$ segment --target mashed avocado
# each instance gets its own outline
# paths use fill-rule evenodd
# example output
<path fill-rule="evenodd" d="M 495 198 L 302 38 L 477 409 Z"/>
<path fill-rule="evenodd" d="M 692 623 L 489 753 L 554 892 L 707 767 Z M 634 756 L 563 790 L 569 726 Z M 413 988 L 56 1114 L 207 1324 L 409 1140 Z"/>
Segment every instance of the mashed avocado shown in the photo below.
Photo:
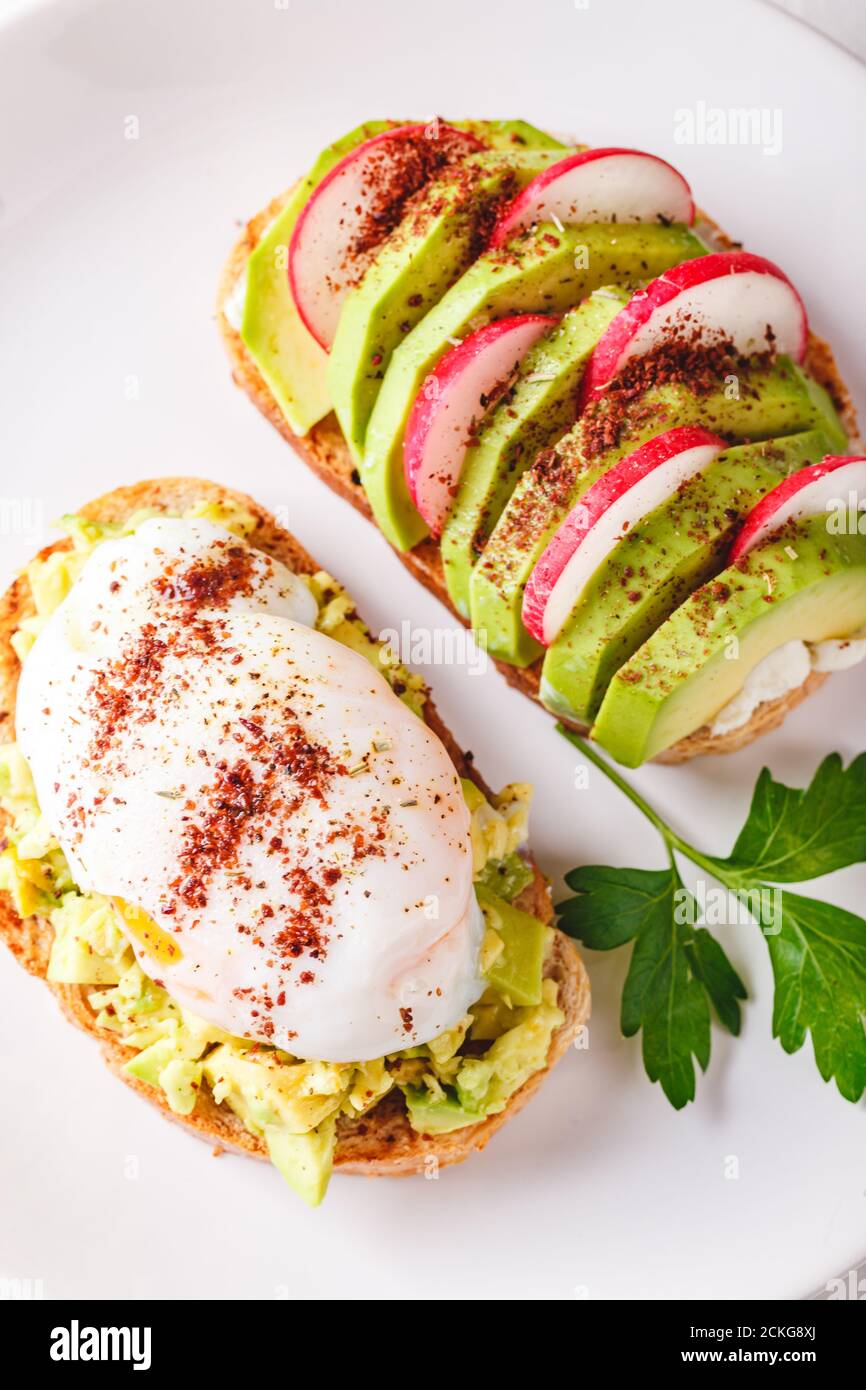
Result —
<path fill-rule="evenodd" d="M 180 1006 L 140 969 L 111 900 L 76 888 L 63 854 L 41 817 L 29 769 L 15 743 L 0 747 L 0 804 L 10 820 L 0 861 L 0 887 L 9 892 L 20 916 L 40 915 L 55 932 L 48 970 L 49 981 L 86 986 L 98 1027 L 116 1035 L 133 1053 L 125 1068 L 131 1077 L 162 1090 L 173 1113 L 189 1115 L 204 1091 L 234 1112 L 249 1131 L 264 1141 L 272 1161 L 292 1188 L 312 1206 L 322 1201 L 330 1176 L 339 1116 L 358 1118 L 396 1086 L 403 1094 L 411 1124 L 422 1133 L 439 1133 L 474 1124 L 502 1110 L 528 1077 L 545 1066 L 552 1034 L 562 1021 L 555 982 L 541 978 L 552 931 L 512 904 L 534 875 L 519 851 L 525 840 L 531 787 L 515 783 L 488 800 L 472 781 L 462 782 L 470 813 L 474 872 L 487 927 L 480 960 L 489 988 L 457 1026 L 427 1043 L 371 1062 L 339 1064 L 298 1059 L 279 1049 L 229 1035 Z M 12 641 L 22 662 L 46 620 L 65 598 L 91 550 L 105 539 L 129 534 L 156 510 L 141 510 L 121 524 L 103 525 L 72 516 L 62 520 L 73 547 L 34 561 L 26 570 L 36 613 L 22 622 Z M 416 714 L 422 715 L 426 689 L 421 678 L 401 667 L 363 625 L 343 588 L 322 571 L 306 580 L 319 606 L 317 628 L 366 656 Z M 201 503 L 184 514 L 210 519 L 245 537 L 256 522 L 247 514 Z"/>

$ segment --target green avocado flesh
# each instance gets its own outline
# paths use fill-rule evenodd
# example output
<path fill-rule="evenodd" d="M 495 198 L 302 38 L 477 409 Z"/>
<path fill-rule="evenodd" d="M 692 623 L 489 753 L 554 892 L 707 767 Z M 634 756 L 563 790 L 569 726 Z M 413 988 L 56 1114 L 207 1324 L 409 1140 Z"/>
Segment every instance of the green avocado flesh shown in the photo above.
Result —
<path fill-rule="evenodd" d="M 736 447 L 719 455 L 704 472 L 689 480 L 677 493 L 635 525 L 596 571 L 564 628 L 546 653 L 541 676 L 542 702 L 557 715 L 588 725 L 592 723 L 612 676 L 688 596 L 723 568 L 731 542 L 743 518 L 769 490 L 806 463 L 818 461 L 830 450 L 827 436 L 820 431 L 810 431 L 785 438 Z"/>
<path fill-rule="evenodd" d="M 655 435 L 675 427 L 698 424 L 734 443 L 771 439 L 817 428 L 825 432 L 834 452 L 843 452 L 847 444 L 846 434 L 825 391 L 807 377 L 788 358 L 781 357 L 771 365 L 755 365 L 742 374 L 735 394 L 724 384 L 703 395 L 678 382 L 651 387 L 623 408 L 614 391 L 588 410 L 554 449 L 543 453 L 521 477 L 470 579 L 470 609 L 473 629 L 484 634 L 490 655 L 524 667 L 540 657 L 544 649 L 526 632 L 521 619 L 523 591 L 535 563 L 573 505 L 610 466 Z M 622 417 L 616 445 L 599 453 L 590 443 L 607 414 L 618 409 Z"/>
<path fill-rule="evenodd" d="M 332 1172 L 335 1122 L 330 1119 L 306 1134 L 291 1134 L 280 1128 L 266 1127 L 265 1138 L 270 1159 L 290 1187 L 311 1207 L 317 1207 L 324 1198 Z"/>
<path fill-rule="evenodd" d="M 307 200 L 328 172 L 358 145 L 388 129 L 406 122 L 381 120 L 362 124 L 326 148 L 318 157 L 307 175 L 296 185 L 280 213 L 249 257 L 241 337 L 291 428 L 297 435 L 304 435 L 332 409 L 327 377 L 328 356 L 306 329 L 296 309 L 288 284 L 287 253 L 293 229 Z M 506 150 L 541 148 L 562 150 L 560 143 L 534 127 L 519 121 L 454 122 L 495 148 Z"/>
<path fill-rule="evenodd" d="M 476 893 L 488 923 L 503 940 L 504 950 L 487 972 L 487 980 L 500 993 L 507 996 L 513 1005 L 535 1005 L 541 1001 L 541 982 L 547 935 L 547 930 L 543 923 L 477 884 Z"/>
<path fill-rule="evenodd" d="M 741 689 L 750 672 L 764 657 L 792 639 L 814 642 L 848 637 L 866 626 L 866 536 L 830 534 L 825 515 L 788 526 L 694 593 L 654 634 L 612 679 L 591 734 L 619 763 L 635 768 L 707 724 Z"/>
<path fill-rule="evenodd" d="M 521 474 L 543 448 L 551 446 L 573 424 L 578 390 L 587 359 L 607 326 L 627 301 L 627 292 L 615 286 L 594 291 L 582 304 L 566 312 L 558 326 L 532 347 L 522 361 L 516 381 L 492 410 L 467 451 L 454 503 L 442 532 L 440 546 L 446 582 L 451 599 L 461 616 L 469 616 L 469 591 L 471 571 Z"/>
<path fill-rule="evenodd" d="M 337 163 L 361 143 L 390 128 L 392 121 L 375 121 L 361 125 L 325 149 L 316 160 L 309 173 L 296 185 L 282 210 L 253 251 L 247 263 L 246 292 L 241 337 L 293 432 L 302 436 L 331 410 L 327 379 L 328 356 L 306 329 L 297 311 L 288 285 L 287 252 L 294 226 L 314 189 Z"/>
<path fill-rule="evenodd" d="M 471 133 L 494 149 L 513 150 L 522 148 L 531 149 L 545 149 L 562 152 L 569 147 L 546 132 L 520 119 L 487 121 L 481 120 L 447 121 L 445 123 Z"/>
<path fill-rule="evenodd" d="M 408 550 L 427 534 L 427 527 L 412 503 L 404 477 L 403 442 L 410 409 L 426 377 L 455 340 L 497 318 L 528 311 L 560 313 L 575 305 L 595 289 L 608 284 L 635 285 L 684 260 L 705 254 L 707 248 L 688 228 L 681 226 L 595 224 L 558 229 L 552 224 L 543 224 L 506 245 L 481 255 L 394 351 L 368 426 L 362 478 L 376 520 L 388 540 L 399 550 Z"/>
<path fill-rule="evenodd" d="M 480 1112 L 465 1108 L 457 1099 L 452 1097 L 436 1098 L 426 1089 L 407 1087 L 405 1093 L 406 1104 L 410 1123 L 413 1129 L 422 1134 L 442 1134 L 477 1124 L 484 1118 Z"/>
<path fill-rule="evenodd" d="M 385 240 L 357 286 L 351 290 L 344 301 L 328 365 L 328 383 L 333 406 L 355 462 L 361 463 L 368 422 L 395 348 L 478 256 L 490 233 L 497 209 L 549 165 L 562 157 L 562 150 L 518 149 L 476 155 L 432 181 L 409 204 L 395 231 Z"/>

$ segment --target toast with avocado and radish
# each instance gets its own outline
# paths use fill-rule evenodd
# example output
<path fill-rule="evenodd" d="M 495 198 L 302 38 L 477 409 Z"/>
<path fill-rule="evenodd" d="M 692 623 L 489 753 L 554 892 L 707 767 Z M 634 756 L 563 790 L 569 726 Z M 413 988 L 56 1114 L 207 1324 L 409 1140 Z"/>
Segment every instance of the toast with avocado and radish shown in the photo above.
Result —
<path fill-rule="evenodd" d="M 589 980 L 573 943 L 552 927 L 549 891 L 525 844 L 530 789 L 521 783 L 491 794 L 440 719 L 423 683 L 367 632 L 346 593 L 249 497 L 197 479 L 169 478 L 119 488 L 63 520 L 67 537 L 42 551 L 5 594 L 0 611 L 0 800 L 4 841 L 0 862 L 0 934 L 22 966 L 48 983 L 68 1018 L 98 1041 L 109 1068 L 144 1098 L 215 1146 L 270 1160 L 312 1206 L 321 1201 L 332 1170 L 384 1176 L 423 1172 L 467 1158 L 522 1108 L 589 1018 Z"/>
<path fill-rule="evenodd" d="M 857 443 L 855 413 L 828 346 L 811 333 L 800 295 L 777 265 L 740 250 L 695 206 L 686 180 L 665 161 L 637 150 L 567 147 L 522 122 L 435 123 L 425 126 L 386 122 L 360 127 L 322 153 L 308 176 L 249 223 L 222 273 L 217 314 L 237 382 L 322 480 L 376 523 L 411 572 L 473 629 L 509 681 L 577 729 L 590 729 L 613 678 L 691 594 L 725 568 L 739 525 L 764 494 L 801 467 L 843 454 Z M 739 748 L 778 723 L 827 673 L 811 672 L 797 685 L 760 700 L 738 725 L 723 728 L 715 708 L 692 707 L 707 717 L 654 756 L 670 761 Z M 704 430 L 720 442 L 690 471 L 671 461 L 619 506 L 638 533 L 599 543 L 610 517 L 597 507 L 609 473 L 617 486 L 641 472 L 631 457 L 679 429 Z M 600 559 L 578 592 L 565 559 L 585 497 L 595 506 L 592 543 L 581 547 L 579 571 L 595 553 Z M 566 574 L 549 606 L 546 589 L 558 557 Z"/>

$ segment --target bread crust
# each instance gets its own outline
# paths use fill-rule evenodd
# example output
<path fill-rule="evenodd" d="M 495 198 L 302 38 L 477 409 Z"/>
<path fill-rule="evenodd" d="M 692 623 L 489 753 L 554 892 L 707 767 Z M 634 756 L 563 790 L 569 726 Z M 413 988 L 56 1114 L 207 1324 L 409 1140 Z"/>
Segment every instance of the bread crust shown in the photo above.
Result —
<path fill-rule="evenodd" d="M 281 211 L 291 193 L 290 187 L 249 221 L 222 269 L 217 292 L 217 323 L 230 360 L 233 380 L 308 466 L 329 488 L 375 524 L 374 517 L 335 415 L 331 413 L 302 438 L 293 433 L 240 336 L 225 317 L 224 308 L 262 235 Z M 734 752 L 782 723 L 789 712 L 824 682 L 814 674 L 801 686 L 759 706 L 743 726 L 717 736 L 705 725 L 654 759 L 666 763 L 681 763 L 701 755 Z M 858 424 L 851 396 L 839 372 L 831 348 L 826 342 L 810 332 L 806 365 L 813 376 L 828 392 L 844 422 L 854 448 L 859 438 Z M 393 551 L 402 563 L 427 590 L 436 596 L 460 623 L 468 625 L 450 601 L 438 544 L 428 536 L 409 552 Z M 525 669 L 493 658 L 508 683 L 539 704 L 541 661 Z M 698 210 L 695 229 L 718 250 L 739 246 L 704 213 Z M 563 720 L 582 734 L 587 727 Z"/>
<path fill-rule="evenodd" d="M 485 1146 L 494 1133 L 525 1105 L 549 1071 L 566 1051 L 590 1015 L 589 979 L 579 953 L 569 939 L 557 930 L 544 973 L 557 980 L 565 1020 L 552 1038 L 546 1069 L 530 1078 L 513 1097 L 503 1112 L 467 1129 L 440 1136 L 420 1136 L 410 1126 L 401 1095 L 392 1092 L 371 1111 L 357 1119 L 339 1118 L 335 1169 L 374 1176 L 404 1175 L 459 1162 Z M 192 1115 L 174 1115 L 161 1091 L 125 1073 L 123 1067 L 136 1054 L 109 1031 L 99 1028 L 87 1001 L 89 987 L 51 983 L 46 978 L 53 936 L 49 922 L 37 917 L 19 918 L 9 895 L 0 892 L 0 935 L 24 969 L 48 983 L 68 1020 L 95 1038 L 110 1069 L 147 1101 L 215 1147 L 267 1160 L 266 1148 L 225 1105 L 216 1105 L 210 1092 L 203 1089 Z M 181 511 L 200 499 L 249 512 L 256 520 L 249 542 L 300 573 L 312 574 L 318 568 L 307 552 L 267 511 L 245 495 L 199 479 L 172 477 L 119 488 L 81 507 L 80 514 L 92 521 L 114 522 L 145 506 Z M 0 743 L 14 741 L 14 717 L 19 665 L 10 640 L 20 621 L 34 611 L 27 581 L 20 576 L 0 599 Z M 483 791 L 489 790 L 428 699 L 424 719 L 445 745 L 461 776 L 472 778 Z M 553 918 L 548 886 L 533 861 L 534 877 L 517 902 L 547 923 Z M 40 552 L 42 556 L 70 545 L 62 540 Z"/>

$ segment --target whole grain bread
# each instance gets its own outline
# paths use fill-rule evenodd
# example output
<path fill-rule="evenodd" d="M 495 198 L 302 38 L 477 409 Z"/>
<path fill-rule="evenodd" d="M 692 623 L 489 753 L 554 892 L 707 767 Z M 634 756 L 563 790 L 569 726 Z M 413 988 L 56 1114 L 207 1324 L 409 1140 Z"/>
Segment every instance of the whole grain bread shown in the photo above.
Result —
<path fill-rule="evenodd" d="M 305 436 L 295 436 L 241 338 L 223 312 L 257 244 L 281 210 L 293 190 L 289 188 L 249 221 L 225 264 L 217 288 L 217 321 L 231 364 L 233 380 L 317 476 L 338 495 L 373 522 L 372 510 L 334 413 L 329 414 Z M 658 756 L 658 762 L 679 763 L 700 755 L 731 752 L 741 748 L 782 723 L 788 713 L 822 684 L 825 677 L 814 674 L 801 686 L 772 701 L 761 703 L 745 725 L 715 736 L 706 725 Z M 842 379 L 828 343 L 810 333 L 806 368 L 828 392 L 844 422 L 853 446 L 858 438 L 858 424 L 850 394 Z M 459 622 L 466 622 L 450 602 L 438 544 L 429 536 L 409 552 L 394 551 L 413 576 L 442 602 Z M 524 669 L 499 661 L 495 662 L 509 684 L 540 704 L 540 662 Z M 723 250 L 739 246 L 703 212 L 697 212 L 696 230 L 713 248 Z M 581 732 L 587 732 L 581 725 L 573 725 Z"/>
<path fill-rule="evenodd" d="M 441 1136 L 424 1136 L 411 1129 L 400 1092 L 388 1094 L 373 1110 L 356 1120 L 339 1119 L 335 1167 L 341 1171 L 385 1177 L 427 1171 L 432 1159 L 440 1166 L 457 1163 L 484 1147 L 495 1132 L 524 1106 L 556 1061 L 562 1057 L 590 1014 L 590 988 L 584 964 L 571 941 L 557 930 L 546 964 L 546 974 L 556 979 L 565 1020 L 553 1036 L 546 1070 L 533 1075 L 514 1096 L 503 1112 L 471 1127 Z M 96 522 L 120 521 L 144 506 L 177 513 L 200 499 L 249 512 L 256 520 L 249 542 L 299 573 L 313 574 L 318 566 L 296 540 L 251 498 L 197 478 L 172 477 L 121 487 L 82 507 L 79 514 Z M 170 1110 L 163 1092 L 126 1074 L 122 1068 L 135 1054 L 109 1031 L 99 1028 L 87 1001 L 88 987 L 48 983 L 68 1019 L 96 1039 L 108 1066 L 127 1084 L 167 1115 L 216 1147 L 267 1159 L 264 1143 L 248 1131 L 226 1105 L 217 1105 L 208 1091 L 203 1090 L 192 1115 L 178 1117 Z M 14 721 L 19 662 L 9 641 L 21 620 L 34 612 L 28 581 L 20 576 L 0 599 L 0 743 L 14 740 Z M 23 968 L 45 980 L 53 936 L 51 925 L 39 917 L 19 918 L 9 895 L 0 892 L 0 935 Z M 428 699 L 424 719 L 445 745 L 461 776 L 472 778 L 485 792 L 485 785 Z M 533 862 L 534 877 L 517 903 L 547 923 L 553 918 L 548 885 Z M 61 541 L 40 553 L 69 547 L 68 541 Z"/>

